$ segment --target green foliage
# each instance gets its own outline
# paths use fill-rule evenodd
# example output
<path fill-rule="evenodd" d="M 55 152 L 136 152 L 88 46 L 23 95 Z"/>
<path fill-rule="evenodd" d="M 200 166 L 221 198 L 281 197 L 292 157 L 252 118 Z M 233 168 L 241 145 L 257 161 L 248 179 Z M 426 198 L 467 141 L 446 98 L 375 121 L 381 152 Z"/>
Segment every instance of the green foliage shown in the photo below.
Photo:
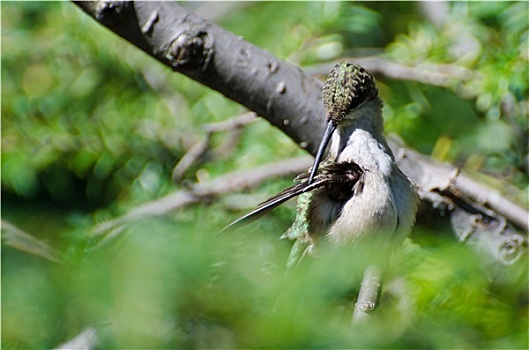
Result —
<path fill-rule="evenodd" d="M 442 159 L 464 164 L 468 167 L 499 176 L 509 175 L 510 181 L 527 190 L 528 147 L 527 142 L 529 113 L 527 109 L 529 67 L 527 63 L 529 24 L 526 17 L 519 14 L 529 11 L 528 3 L 510 3 L 506 2 L 482 3 L 452 3 L 452 17 L 438 29 L 434 25 L 415 22 L 411 23 L 408 33 L 400 33 L 387 49 L 388 56 L 400 62 L 413 66 L 428 68 L 435 64 L 456 65 L 462 68 L 470 68 L 474 72 L 472 78 L 465 78 L 466 73 L 463 69 L 456 73 L 450 89 L 441 91 L 417 85 L 391 82 L 393 89 L 386 100 L 389 118 L 387 125 L 406 137 L 409 144 Z M 441 153 L 435 152 L 436 142 L 449 142 L 447 149 Z"/>
<path fill-rule="evenodd" d="M 183 208 L 162 218 L 145 218 L 113 234 L 93 236 L 93 227 L 146 202 L 185 187 L 185 183 L 203 181 L 231 171 L 303 154 L 292 141 L 262 120 L 245 127 L 236 149 L 227 155 L 215 151 L 233 136 L 221 134 L 212 137 L 212 150 L 185 174 L 182 186 L 171 184 L 171 170 L 186 151 L 204 137 L 200 124 L 224 120 L 243 112 L 242 108 L 221 95 L 169 70 L 94 22 L 70 3 L 2 3 L 2 217 L 61 251 L 64 264 L 56 264 L 4 244 L 2 253 L 2 342 L 5 348 L 52 348 L 90 327 L 96 327 L 102 348 L 527 348 L 527 272 L 525 266 L 499 267 L 443 232 L 415 233 L 394 258 L 385 284 L 381 306 L 368 324 L 350 327 L 351 314 L 362 275 L 362 254 L 323 253 L 316 259 L 307 259 L 292 276 L 285 277 L 285 267 L 291 243 L 277 239 L 292 221 L 294 204 L 279 209 L 242 232 L 219 236 L 215 233 L 237 215 L 220 201 Z M 432 156 L 504 179 L 526 194 L 528 188 L 528 9 L 529 2 L 450 2 L 448 20 L 439 27 L 427 21 L 415 3 L 343 2 L 258 2 L 243 5 L 218 21 L 220 25 L 278 56 L 305 67 L 346 57 L 376 54 L 412 67 L 433 69 L 457 66 L 474 74 L 470 79 L 458 69 L 445 87 L 376 76 L 385 105 L 386 129 L 401 136 L 408 144 Z M 289 178 L 263 184 L 259 191 L 261 199 L 290 184 Z M 463 37 L 468 45 L 457 46 Z"/>
<path fill-rule="evenodd" d="M 61 267 L 46 265 L 8 249 L 5 259 L 18 263 L 17 268 L 6 269 L 4 277 L 10 284 L 4 286 L 4 343 L 8 348 L 51 347 L 74 335 L 88 325 L 98 328 L 102 348 L 255 348 L 396 348 L 479 348 L 484 347 L 523 348 L 526 340 L 526 307 L 520 309 L 517 293 L 494 294 L 490 289 L 498 286 L 480 263 L 480 258 L 469 247 L 449 245 L 436 246 L 428 250 L 408 241 L 394 260 L 387 278 L 381 307 L 370 324 L 350 326 L 351 312 L 362 274 L 357 255 L 322 251 L 317 259 L 306 260 L 293 275 L 286 277 L 284 264 L 290 247 L 288 242 L 278 241 L 275 232 L 243 232 L 217 236 L 219 218 L 214 225 L 201 223 L 201 212 L 186 223 L 152 219 L 127 231 L 121 239 L 100 249 L 86 251 L 81 261 Z M 27 306 L 31 304 L 33 311 L 28 313 Z"/>

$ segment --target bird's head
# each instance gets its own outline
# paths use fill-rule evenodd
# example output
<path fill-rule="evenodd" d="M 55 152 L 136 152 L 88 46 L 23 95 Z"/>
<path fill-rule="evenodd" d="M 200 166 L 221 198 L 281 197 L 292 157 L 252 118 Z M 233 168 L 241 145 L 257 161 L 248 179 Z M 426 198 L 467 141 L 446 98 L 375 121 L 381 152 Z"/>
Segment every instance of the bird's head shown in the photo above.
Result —
<path fill-rule="evenodd" d="M 361 66 L 356 64 L 348 63 L 344 61 L 336 65 L 331 72 L 328 77 L 323 88 L 323 100 L 327 122 L 336 126 L 353 110 L 358 108 L 366 102 L 378 96 L 378 90 L 376 86 L 374 77 Z"/>
<path fill-rule="evenodd" d="M 326 81 L 323 88 L 323 102 L 326 113 L 327 127 L 319 146 L 309 179 L 309 183 L 311 183 L 317 170 L 322 157 L 331 138 L 338 125 L 349 117 L 357 115 L 351 112 L 362 107 L 367 102 L 378 98 L 378 90 L 376 86 L 374 77 L 361 66 L 343 61 L 333 68 Z"/>

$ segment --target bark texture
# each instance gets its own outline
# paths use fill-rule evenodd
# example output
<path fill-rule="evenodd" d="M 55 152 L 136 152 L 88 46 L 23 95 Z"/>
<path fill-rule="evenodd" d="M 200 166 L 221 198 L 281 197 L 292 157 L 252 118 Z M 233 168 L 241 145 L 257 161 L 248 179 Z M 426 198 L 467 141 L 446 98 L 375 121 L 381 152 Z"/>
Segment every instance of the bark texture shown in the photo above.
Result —
<path fill-rule="evenodd" d="M 183 74 L 217 91 L 262 116 L 286 133 L 298 144 L 311 153 L 315 152 L 323 126 L 324 111 L 321 99 L 321 88 L 323 84 L 318 80 L 303 73 L 298 67 L 277 58 L 268 52 L 255 46 L 222 28 L 195 15 L 181 5 L 171 2 L 137 2 L 102 1 L 98 2 L 74 2 L 80 7 L 102 24 L 173 70 Z"/>

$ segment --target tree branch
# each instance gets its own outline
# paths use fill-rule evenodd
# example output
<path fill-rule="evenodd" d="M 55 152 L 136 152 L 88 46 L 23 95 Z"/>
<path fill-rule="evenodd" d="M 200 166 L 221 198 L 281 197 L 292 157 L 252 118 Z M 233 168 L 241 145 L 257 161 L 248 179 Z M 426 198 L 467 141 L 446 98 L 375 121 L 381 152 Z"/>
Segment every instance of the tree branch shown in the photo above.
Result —
<path fill-rule="evenodd" d="M 305 74 L 298 68 L 271 55 L 216 25 L 198 17 L 177 3 L 165 2 L 143 2 L 102 1 L 98 2 L 74 2 L 99 22 L 167 66 L 221 93 L 267 119 L 309 152 L 314 154 L 324 127 L 324 112 L 321 100 L 321 82 Z M 452 226 L 459 239 L 466 240 L 473 236 L 486 241 L 497 250 L 502 246 L 515 244 L 520 253 L 527 253 L 527 239 L 508 226 L 509 222 L 527 231 L 529 212 L 498 194 L 495 190 L 474 181 L 451 166 L 434 162 L 425 156 L 404 148 L 394 142 L 389 142 L 401 168 L 418 186 L 421 197 L 435 207 L 442 202 L 458 220 L 452 219 Z M 415 74 L 415 79 L 429 84 L 445 86 L 449 83 L 446 76 L 426 74 L 408 67 L 406 72 Z M 149 212 L 165 212 L 176 207 L 174 203 L 161 210 L 147 205 L 126 215 L 142 215 Z M 403 66 L 386 66 L 380 61 L 374 61 L 378 68 L 398 78 Z M 184 203 L 195 202 L 199 199 L 192 192 L 177 195 Z M 219 193 L 228 193 L 238 187 L 225 187 Z M 501 237 L 489 241 L 487 237 Z"/>
<path fill-rule="evenodd" d="M 419 194 L 422 200 L 428 202 L 434 208 L 443 207 L 449 214 L 450 224 L 457 238 L 485 252 L 501 263 L 509 265 L 518 261 L 527 254 L 528 245 L 527 238 L 514 230 L 508 222 L 514 223 L 527 232 L 529 214 L 522 208 L 500 195 L 498 191 L 475 181 L 463 171 L 447 163 L 437 162 L 415 151 L 401 147 L 392 149 L 397 156 L 397 162 L 399 166 L 417 185 Z M 396 146 L 394 141 L 391 146 Z"/>
<path fill-rule="evenodd" d="M 181 182 L 185 172 L 201 157 L 210 149 L 210 141 L 214 133 L 230 131 L 236 131 L 228 141 L 223 145 L 222 150 L 218 153 L 223 154 L 227 154 L 236 147 L 240 137 L 236 137 L 241 133 L 236 132 L 247 125 L 256 121 L 256 114 L 251 111 L 224 121 L 206 124 L 201 127 L 207 134 L 201 140 L 191 147 L 188 151 L 180 160 L 174 168 L 172 174 L 173 182 L 177 184 Z"/>
<path fill-rule="evenodd" d="M 54 348 L 54 350 L 58 350 L 67 349 L 71 350 L 74 349 L 79 349 L 90 350 L 95 348 L 97 344 L 98 340 L 97 330 L 95 328 L 89 327 L 73 338 L 62 344 L 61 344 Z"/>
<path fill-rule="evenodd" d="M 313 77 L 305 75 L 298 67 L 279 59 L 222 28 L 195 15 L 179 4 L 172 2 L 138 2 L 106 1 L 92 2 L 76 1 L 75 3 L 100 23 L 172 69 L 185 75 L 221 93 L 260 115 L 282 130 L 298 144 L 313 154 L 316 150 L 319 136 L 323 131 L 323 106 L 321 102 L 321 82 Z"/>
<path fill-rule="evenodd" d="M 479 73 L 465 67 L 451 64 L 424 64 L 420 66 L 411 67 L 377 56 L 372 56 L 368 57 L 354 57 L 347 59 L 363 66 L 373 74 L 380 74 L 389 78 L 397 80 L 413 81 L 429 85 L 441 87 L 449 87 L 458 86 L 465 82 L 483 78 Z M 305 72 L 309 74 L 326 74 L 331 70 L 335 63 L 331 62 L 326 64 L 317 65 L 306 68 Z"/>
<path fill-rule="evenodd" d="M 266 180 L 289 174 L 294 175 L 306 170 L 311 165 L 311 158 L 304 156 L 296 158 L 289 159 L 247 170 L 240 170 L 226 174 L 208 182 L 202 183 L 197 183 L 186 189 L 180 190 L 157 199 L 140 205 L 132 209 L 123 216 L 110 220 L 102 222 L 94 227 L 92 233 L 96 235 L 104 234 L 117 228 L 122 225 L 142 218 L 154 216 L 164 215 L 183 207 L 203 201 L 206 198 L 211 198 L 228 194 L 246 188 L 254 187 Z"/>
<path fill-rule="evenodd" d="M 46 259 L 60 264 L 59 253 L 55 250 L 47 243 L 22 230 L 11 223 L 2 219 L 0 223 L 2 234 L 2 239 L 5 244 L 14 248 Z"/>
<path fill-rule="evenodd" d="M 378 267 L 373 265 L 366 268 L 361 285 L 360 291 L 355 306 L 352 319 L 353 323 L 358 323 L 368 319 L 369 317 L 369 313 L 376 308 L 378 300 L 382 287 L 382 270 Z"/>

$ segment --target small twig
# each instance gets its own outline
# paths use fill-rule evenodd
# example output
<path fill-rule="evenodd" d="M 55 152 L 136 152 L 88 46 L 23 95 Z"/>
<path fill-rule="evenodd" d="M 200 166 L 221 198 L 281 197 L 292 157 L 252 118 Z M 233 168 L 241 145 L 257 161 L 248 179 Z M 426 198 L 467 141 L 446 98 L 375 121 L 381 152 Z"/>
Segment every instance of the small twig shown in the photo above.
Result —
<path fill-rule="evenodd" d="M 248 112 L 231 118 L 222 122 L 212 123 L 202 125 L 202 128 L 206 133 L 203 139 L 190 148 L 188 152 L 183 156 L 174 168 L 172 174 L 172 181 L 176 184 L 180 183 L 186 171 L 202 157 L 209 149 L 211 145 L 211 138 L 214 133 L 237 130 L 257 120 L 256 118 L 256 114 L 252 112 Z M 229 144 L 224 146 L 223 148 L 233 148 L 232 146 L 237 137 L 231 137 Z"/>
<path fill-rule="evenodd" d="M 259 120 L 254 112 L 248 112 L 221 122 L 208 124 L 203 125 L 203 129 L 210 133 L 223 131 L 228 132 L 227 136 L 222 139 L 225 141 L 215 148 L 214 153 L 215 157 L 220 157 L 224 158 L 229 156 L 238 146 L 243 134 L 244 127 Z"/>
<path fill-rule="evenodd" d="M 365 271 L 357 301 L 354 310 L 352 320 L 353 323 L 358 323 L 368 319 L 370 317 L 369 313 L 376 308 L 382 285 L 382 270 L 376 266 L 368 266 Z"/>
<path fill-rule="evenodd" d="M 227 159 L 238 147 L 242 137 L 244 133 L 243 132 L 244 130 L 241 126 L 232 130 L 228 131 L 227 135 L 223 138 L 223 142 L 216 147 L 213 151 L 213 156 L 214 154 L 215 159 Z"/>
<path fill-rule="evenodd" d="M 256 113 L 252 112 L 247 112 L 220 122 L 204 124 L 202 127 L 203 130 L 208 133 L 223 132 L 228 131 L 245 126 L 254 122 L 258 120 Z"/>
<path fill-rule="evenodd" d="M 192 165 L 196 163 L 199 158 L 203 156 L 210 146 L 211 134 L 208 133 L 203 139 L 190 148 L 188 152 L 183 156 L 173 169 L 172 174 L 172 181 L 176 184 L 180 183 L 185 173 Z"/>
<path fill-rule="evenodd" d="M 54 348 L 58 350 L 61 349 L 76 349 L 89 350 L 95 348 L 98 340 L 97 333 L 96 329 L 90 327 L 86 329 L 82 332 L 70 340 L 62 344 L 61 344 Z"/>
<path fill-rule="evenodd" d="M 449 87 L 457 83 L 464 81 L 469 81 L 480 77 L 479 73 L 465 67 L 448 64 L 440 65 L 429 64 L 421 66 L 408 66 L 380 57 L 362 57 L 360 58 L 350 58 L 346 60 L 358 63 L 374 74 L 380 74 L 392 79 L 414 81 L 429 85 L 444 87 Z M 326 74 L 332 67 L 336 63 L 331 63 L 308 67 L 304 69 L 306 73 L 313 74 Z"/>
<path fill-rule="evenodd" d="M 134 208 L 124 215 L 120 217 L 100 223 L 93 228 L 92 234 L 97 235 L 106 233 L 116 227 L 132 221 L 147 217 L 163 215 L 183 207 L 199 202 L 205 198 L 209 198 L 227 194 L 247 188 L 251 188 L 256 186 L 266 180 L 280 176 L 290 175 L 294 175 L 306 170 L 310 166 L 312 159 L 308 156 L 303 156 L 285 160 L 268 164 L 248 170 L 241 170 L 229 173 L 207 182 L 194 184 L 187 189 L 180 190 L 150 202 L 145 203 Z"/>
<path fill-rule="evenodd" d="M 39 256 L 46 259 L 57 263 L 61 263 L 60 259 L 58 258 L 59 254 L 45 242 L 22 230 L 11 223 L 10 223 L 5 220 L 1 220 L 2 237 L 6 245 L 25 252 Z"/>

